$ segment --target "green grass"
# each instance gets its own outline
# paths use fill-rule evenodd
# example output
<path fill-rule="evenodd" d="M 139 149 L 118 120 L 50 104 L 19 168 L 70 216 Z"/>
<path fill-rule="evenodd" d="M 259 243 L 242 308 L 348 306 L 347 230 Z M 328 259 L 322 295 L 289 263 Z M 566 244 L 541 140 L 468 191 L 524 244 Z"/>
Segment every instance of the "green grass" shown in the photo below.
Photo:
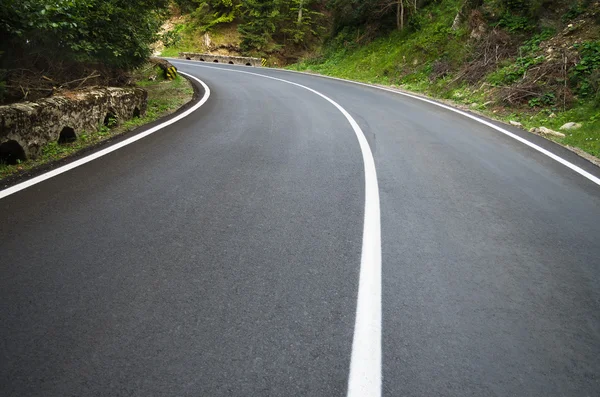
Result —
<path fill-rule="evenodd" d="M 569 121 L 583 123 L 582 129 L 565 132 L 566 138 L 551 138 L 562 144 L 577 147 L 594 156 L 600 157 L 600 108 L 593 103 L 593 98 L 586 98 L 575 103 L 570 110 L 562 111 L 551 94 L 537 98 L 522 106 L 513 108 L 493 102 L 491 93 L 495 86 L 509 85 L 522 77 L 527 70 L 541 63 L 544 59 L 537 54 L 540 43 L 556 34 L 552 29 L 544 29 L 523 44 L 518 58 L 505 61 L 473 87 L 456 79 L 458 70 L 468 61 L 472 51 L 467 31 L 453 31 L 449 28 L 460 2 L 445 1 L 432 6 L 428 11 L 429 19 L 423 22 L 418 30 L 392 33 L 366 44 L 357 44 L 356 39 L 361 32 L 342 32 L 319 53 L 287 68 L 291 70 L 305 71 L 369 83 L 396 86 L 406 90 L 421 93 L 478 111 L 491 118 L 506 121 L 513 120 L 521 122 L 527 128 L 542 126 L 556 130 Z M 444 62 L 449 68 L 449 74 L 441 78 L 431 78 L 435 62 Z"/>
<path fill-rule="evenodd" d="M 588 102 L 582 102 L 571 109 L 563 112 L 555 112 L 551 109 L 545 109 L 533 114 L 523 113 L 503 114 L 499 118 L 505 121 L 512 120 L 521 122 L 525 128 L 530 129 L 530 128 L 543 126 L 558 131 L 560 127 L 568 122 L 577 122 L 582 124 L 582 128 L 577 130 L 565 131 L 560 131 L 567 136 L 564 138 L 551 137 L 552 140 L 565 145 L 579 148 L 596 157 L 600 158 L 600 109 Z M 550 117 L 553 113 L 554 117 Z"/>
<path fill-rule="evenodd" d="M 71 143 L 61 144 L 53 141 L 42 148 L 42 154 L 37 158 L 14 165 L 0 164 L 0 179 L 24 172 L 51 162 L 65 158 L 98 143 L 154 121 L 175 111 L 193 98 L 193 88 L 186 78 L 179 76 L 172 81 L 162 80 L 162 72 L 159 68 L 145 66 L 134 73 L 138 86 L 148 90 L 148 100 L 146 113 L 140 117 L 127 120 L 110 128 L 100 125 L 97 131 L 83 132 L 78 135 L 77 140 Z M 147 80 L 151 75 L 158 75 L 156 81 Z"/>
<path fill-rule="evenodd" d="M 307 70 L 319 73 L 371 83 L 386 84 L 400 84 L 417 80 L 424 80 L 427 70 L 435 59 L 443 59 L 451 65 L 457 66 L 463 63 L 469 52 L 464 39 L 468 33 L 464 30 L 452 31 L 450 27 L 459 5 L 460 1 L 446 1 L 430 9 L 431 20 L 423 21 L 418 34 L 407 31 L 401 32 L 395 31 L 385 37 L 381 37 L 366 45 L 358 44 L 354 41 L 362 32 L 341 32 L 321 56 L 305 60 L 289 68 L 296 70 Z"/>
<path fill-rule="evenodd" d="M 600 158 L 600 108 L 596 107 L 590 102 L 582 101 L 569 110 L 561 112 L 558 108 L 532 109 L 524 108 L 520 109 L 504 108 L 487 103 L 485 89 L 463 85 L 455 86 L 449 84 L 453 76 L 431 82 L 424 71 L 416 71 L 399 80 L 395 80 L 371 69 L 367 66 L 363 67 L 350 67 L 350 61 L 341 62 L 341 67 L 337 68 L 334 62 L 328 61 L 320 65 L 296 64 L 288 69 L 301 70 L 368 83 L 398 86 L 403 89 L 428 95 L 435 98 L 448 100 L 457 105 L 464 105 L 478 111 L 491 118 L 507 122 L 512 120 L 521 122 L 526 129 L 543 126 L 558 131 L 561 126 L 568 122 L 579 122 L 584 126 L 580 129 L 571 131 L 564 131 L 566 138 L 550 138 L 559 143 L 579 148 L 592 155 Z M 361 53 L 369 53 L 367 49 L 361 49 Z M 552 113 L 556 117 L 549 117 Z"/>

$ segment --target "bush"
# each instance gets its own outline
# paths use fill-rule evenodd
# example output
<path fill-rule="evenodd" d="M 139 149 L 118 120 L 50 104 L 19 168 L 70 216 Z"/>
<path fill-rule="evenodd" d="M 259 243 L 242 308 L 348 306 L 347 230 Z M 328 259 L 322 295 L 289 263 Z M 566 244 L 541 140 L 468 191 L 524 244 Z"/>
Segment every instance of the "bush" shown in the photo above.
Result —
<path fill-rule="evenodd" d="M 150 54 L 149 45 L 155 41 L 168 0 L 3 0 L 0 4 L 0 51 L 6 51 L 4 61 L 20 63 L 21 59 L 33 54 L 52 60 L 84 62 L 99 62 L 118 68 L 132 68 L 142 63 Z"/>
<path fill-rule="evenodd" d="M 181 32 L 185 29 L 186 25 L 182 24 L 178 24 L 180 25 L 176 25 L 174 29 L 166 32 L 162 34 L 161 39 L 163 43 L 166 48 L 175 47 L 181 42 L 182 38 Z"/>
<path fill-rule="evenodd" d="M 575 88 L 575 92 L 582 98 L 598 98 L 600 85 L 600 40 L 593 42 L 585 42 L 574 46 L 581 58 L 575 67 L 570 71 L 570 82 Z"/>
<path fill-rule="evenodd" d="M 496 25 L 504 28 L 510 32 L 515 32 L 532 30 L 534 27 L 534 25 L 530 19 L 526 16 L 516 15 L 508 12 L 503 14 L 501 18 Z"/>
<path fill-rule="evenodd" d="M 219 24 L 233 22 L 235 18 L 235 8 L 225 8 L 220 10 L 205 1 L 205 2 L 200 3 L 196 10 L 191 13 L 191 17 L 197 22 L 202 32 L 210 31 L 215 26 Z"/>

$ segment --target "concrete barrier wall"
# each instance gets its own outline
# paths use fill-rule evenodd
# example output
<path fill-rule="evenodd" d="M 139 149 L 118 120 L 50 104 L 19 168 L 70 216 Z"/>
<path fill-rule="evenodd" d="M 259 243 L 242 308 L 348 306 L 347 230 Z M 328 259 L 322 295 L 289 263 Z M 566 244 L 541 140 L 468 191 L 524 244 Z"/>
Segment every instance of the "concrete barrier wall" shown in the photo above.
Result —
<path fill-rule="evenodd" d="M 97 131 L 101 126 L 114 122 L 118 123 L 145 114 L 147 103 L 147 92 L 139 88 L 114 88 L 110 87 L 90 89 L 72 93 L 64 96 L 56 96 L 32 102 L 24 102 L 4 106 L 0 106 L 0 162 L 15 164 L 15 160 L 23 160 L 39 156 L 43 147 L 50 142 L 65 142 L 77 139 L 78 133 Z"/>
<path fill-rule="evenodd" d="M 216 63 L 220 63 L 253 66 L 258 67 L 262 65 L 262 60 L 259 58 L 248 57 L 228 56 L 208 54 L 193 53 L 187 52 L 183 52 L 178 54 L 181 59 L 193 60 Z"/>

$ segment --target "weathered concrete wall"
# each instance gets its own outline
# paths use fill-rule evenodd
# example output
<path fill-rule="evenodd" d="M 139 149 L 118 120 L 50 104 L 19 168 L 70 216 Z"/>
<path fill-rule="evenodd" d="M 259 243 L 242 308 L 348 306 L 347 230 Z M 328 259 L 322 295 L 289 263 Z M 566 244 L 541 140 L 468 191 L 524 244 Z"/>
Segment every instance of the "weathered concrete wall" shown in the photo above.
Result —
<path fill-rule="evenodd" d="M 97 131 L 100 126 L 107 124 L 109 119 L 114 118 L 118 123 L 145 114 L 147 102 L 147 92 L 139 88 L 116 88 L 111 87 L 89 89 L 63 96 L 56 96 L 32 102 L 17 103 L 0 107 L 0 157 L 4 156 L 6 162 L 7 151 L 15 148 L 15 141 L 22 149 L 25 158 L 36 158 L 40 153 L 43 146 L 50 142 L 62 140 L 74 140 L 79 133 Z"/>
<path fill-rule="evenodd" d="M 209 54 L 191 53 L 187 52 L 179 53 L 179 57 L 183 59 L 203 61 L 207 62 L 220 63 L 242 65 L 253 66 L 258 67 L 262 65 L 262 61 L 260 58 L 244 57 L 230 56 L 226 56 Z"/>

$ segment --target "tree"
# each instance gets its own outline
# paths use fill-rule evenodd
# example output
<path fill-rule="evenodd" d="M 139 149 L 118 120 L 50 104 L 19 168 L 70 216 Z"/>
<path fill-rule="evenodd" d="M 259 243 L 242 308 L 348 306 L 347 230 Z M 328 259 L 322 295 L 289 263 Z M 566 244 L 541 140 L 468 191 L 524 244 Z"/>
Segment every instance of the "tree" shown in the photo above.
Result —
<path fill-rule="evenodd" d="M 202 31 L 207 31 L 217 24 L 233 22 L 238 15 L 239 4 L 239 0 L 203 0 L 205 1 L 200 1 L 195 11 L 191 13 L 192 18 L 197 19 Z"/>
<path fill-rule="evenodd" d="M 113 67 L 126 69 L 139 65 L 150 55 L 150 44 L 156 40 L 156 35 L 160 27 L 167 0 L 3 0 L 0 6 L 0 51 L 4 51 L 4 62 L 17 61 L 21 58 L 29 56 L 42 57 L 50 61 L 54 60 L 84 62 L 100 62 Z"/>
<path fill-rule="evenodd" d="M 240 47 L 246 51 L 254 49 L 261 50 L 265 49 L 280 22 L 281 16 L 280 10 L 281 0 L 246 0 L 240 5 L 242 23 L 237 27 L 242 37 Z"/>
<path fill-rule="evenodd" d="M 309 40 L 319 36 L 318 31 L 322 25 L 322 20 L 323 14 L 315 10 L 313 7 L 319 4 L 319 0 L 292 0 L 283 4 L 280 12 L 283 16 L 280 21 L 280 25 L 276 28 L 278 33 L 283 33 L 284 37 L 284 41 L 290 41 L 296 44 L 306 44 Z"/>
<path fill-rule="evenodd" d="M 417 15 L 417 0 L 382 0 L 380 3 L 380 8 L 379 13 L 384 14 L 392 9 L 395 9 L 395 14 L 396 26 L 397 30 L 404 30 L 405 24 L 405 15 L 407 14 L 406 9 L 408 8 L 413 15 Z"/>

